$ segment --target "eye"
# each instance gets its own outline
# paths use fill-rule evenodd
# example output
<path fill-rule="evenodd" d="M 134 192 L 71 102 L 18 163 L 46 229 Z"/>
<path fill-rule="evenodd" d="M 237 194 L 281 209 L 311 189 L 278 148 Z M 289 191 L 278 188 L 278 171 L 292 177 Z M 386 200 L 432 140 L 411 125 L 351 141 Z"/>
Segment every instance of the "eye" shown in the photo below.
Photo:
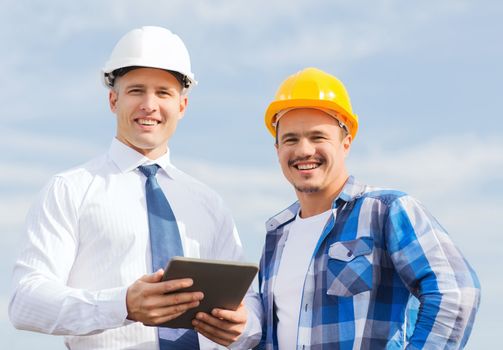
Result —
<path fill-rule="evenodd" d="M 171 96 L 173 95 L 171 91 L 169 90 L 161 90 L 157 92 L 157 95 L 162 98 Z"/>
<path fill-rule="evenodd" d="M 296 143 L 298 140 L 298 139 L 293 137 L 289 137 L 284 139 L 283 139 L 282 143 L 287 145 L 291 145 Z"/>
<path fill-rule="evenodd" d="M 311 140 L 314 142 L 322 142 L 326 140 L 328 140 L 326 139 L 328 138 L 323 135 L 315 135 L 311 137 Z"/>
<path fill-rule="evenodd" d="M 128 93 L 132 95 L 138 95 L 142 93 L 143 91 L 142 89 L 138 88 L 132 88 L 128 90 Z"/>

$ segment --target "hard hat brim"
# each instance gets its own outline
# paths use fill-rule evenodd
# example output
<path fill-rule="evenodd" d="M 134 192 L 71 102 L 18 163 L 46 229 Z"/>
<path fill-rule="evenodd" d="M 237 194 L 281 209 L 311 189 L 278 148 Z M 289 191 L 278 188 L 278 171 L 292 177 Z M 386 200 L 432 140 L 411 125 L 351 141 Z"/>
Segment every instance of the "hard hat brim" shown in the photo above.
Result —
<path fill-rule="evenodd" d="M 189 72 L 188 74 L 179 70 L 175 69 L 168 69 L 168 67 L 157 64 L 145 64 L 141 65 L 137 64 L 133 61 L 118 65 L 117 65 L 117 67 L 109 67 L 101 69 L 100 76 L 101 76 L 101 80 L 105 87 L 112 88 L 112 87 L 108 82 L 106 76 L 110 73 L 117 69 L 129 67 L 135 67 L 133 66 L 139 67 L 159 69 L 176 71 L 184 76 L 189 80 L 190 84 L 188 89 L 192 89 L 194 87 L 199 83 L 195 79 L 193 73 Z"/>
<path fill-rule="evenodd" d="M 334 110 L 341 118 L 343 123 L 348 126 L 351 135 L 354 140 L 358 129 L 358 119 L 357 115 L 348 112 L 336 103 L 332 101 L 326 100 L 298 99 L 290 99 L 288 100 L 281 100 L 272 102 L 268 107 L 266 111 L 264 120 L 267 128 L 273 137 L 276 137 L 276 127 L 273 125 L 276 114 L 281 111 L 287 109 L 310 108 L 321 109 L 319 108 Z"/>

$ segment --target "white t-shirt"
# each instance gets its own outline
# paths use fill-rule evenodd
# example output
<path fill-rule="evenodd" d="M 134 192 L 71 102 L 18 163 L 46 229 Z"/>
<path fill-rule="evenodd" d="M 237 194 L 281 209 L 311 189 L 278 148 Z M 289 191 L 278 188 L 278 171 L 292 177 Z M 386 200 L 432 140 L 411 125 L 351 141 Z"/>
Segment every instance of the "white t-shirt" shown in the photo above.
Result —
<path fill-rule="evenodd" d="M 276 307 L 276 312 L 278 319 L 277 329 L 279 349 L 284 349 L 288 350 L 296 348 L 297 333 L 303 286 L 310 262 L 315 248 L 324 227 L 331 213 L 331 209 L 320 214 L 304 219 L 298 215 L 290 228 L 283 252 L 281 258 L 279 269 L 274 288 L 274 300 Z"/>

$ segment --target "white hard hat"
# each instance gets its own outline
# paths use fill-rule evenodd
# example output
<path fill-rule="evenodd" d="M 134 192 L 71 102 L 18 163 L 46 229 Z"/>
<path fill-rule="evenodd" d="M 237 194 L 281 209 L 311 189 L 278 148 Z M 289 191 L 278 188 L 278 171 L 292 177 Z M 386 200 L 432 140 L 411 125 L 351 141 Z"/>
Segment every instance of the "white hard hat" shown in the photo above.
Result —
<path fill-rule="evenodd" d="M 146 26 L 132 30 L 124 35 L 115 46 L 111 54 L 109 59 L 102 70 L 102 76 L 104 84 L 108 87 L 113 87 L 113 82 L 115 78 L 112 73 L 117 69 L 135 66 L 155 68 L 178 72 L 185 77 L 185 88 L 189 88 L 197 84 L 194 75 L 191 71 L 191 66 L 189 54 L 183 42 L 179 36 L 164 28 L 155 26 Z"/>

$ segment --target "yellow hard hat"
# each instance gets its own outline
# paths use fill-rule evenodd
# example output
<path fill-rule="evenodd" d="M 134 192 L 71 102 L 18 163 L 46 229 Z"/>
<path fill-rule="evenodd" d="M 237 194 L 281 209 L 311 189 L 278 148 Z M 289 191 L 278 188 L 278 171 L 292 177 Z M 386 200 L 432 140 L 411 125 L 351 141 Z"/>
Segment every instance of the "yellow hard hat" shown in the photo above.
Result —
<path fill-rule="evenodd" d="M 280 86 L 276 93 L 274 101 L 269 104 L 265 114 L 265 123 L 270 133 L 276 138 L 276 115 L 283 110 L 297 108 L 312 108 L 333 110 L 342 123 L 347 126 L 354 140 L 358 129 L 358 118 L 356 114 L 353 114 L 349 96 L 343 84 L 336 77 L 316 68 L 306 68 L 288 77 Z"/>

